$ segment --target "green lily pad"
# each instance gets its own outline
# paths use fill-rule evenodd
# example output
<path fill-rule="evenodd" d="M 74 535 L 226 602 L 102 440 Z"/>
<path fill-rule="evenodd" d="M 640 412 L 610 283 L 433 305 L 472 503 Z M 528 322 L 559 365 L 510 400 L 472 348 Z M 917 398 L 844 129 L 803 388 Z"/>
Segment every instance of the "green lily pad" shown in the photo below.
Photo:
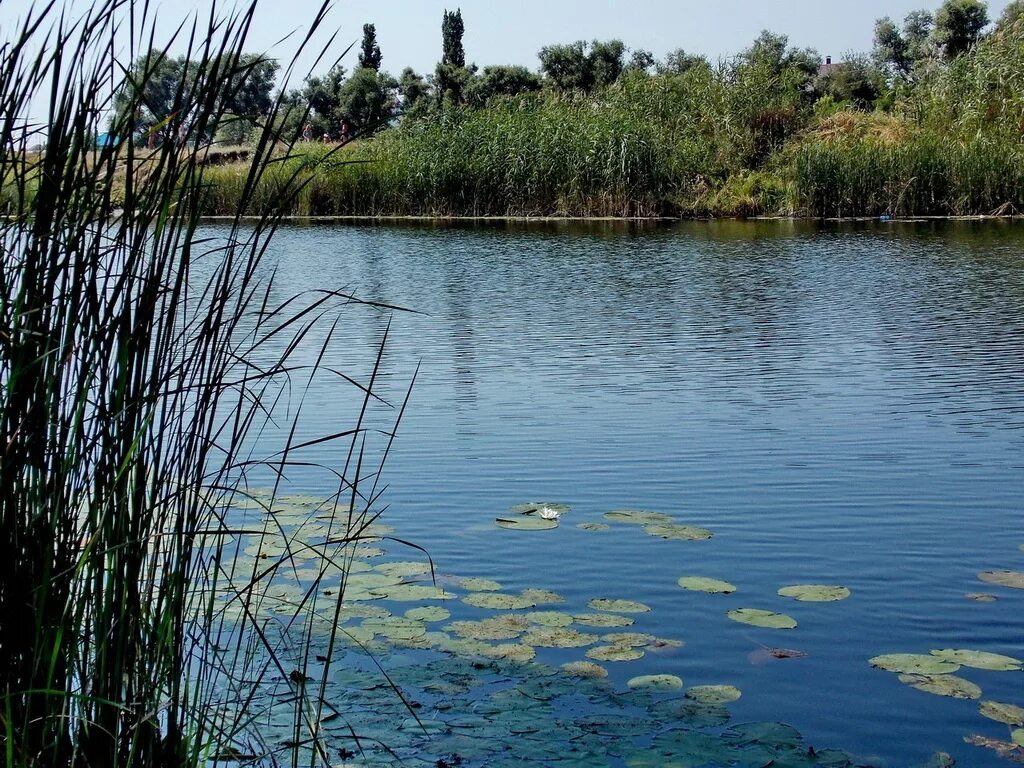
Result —
<path fill-rule="evenodd" d="M 509 640 L 520 636 L 528 627 L 528 622 L 523 616 L 509 615 L 492 617 L 478 621 L 456 621 L 444 628 L 466 639 L 481 640 Z"/>
<path fill-rule="evenodd" d="M 951 674 L 936 675 L 900 674 L 898 680 L 920 691 L 951 698 L 976 700 L 981 698 L 982 692 L 980 687 L 969 681 Z"/>
<path fill-rule="evenodd" d="M 887 654 L 872 658 L 869 662 L 871 666 L 891 672 L 898 673 L 928 675 L 941 675 L 954 673 L 960 669 L 961 664 L 939 658 L 936 656 L 920 654 Z"/>
<path fill-rule="evenodd" d="M 1024 746 L 1024 729 L 1015 729 L 1011 735 L 1011 742 L 1019 746 Z"/>
<path fill-rule="evenodd" d="M 662 674 L 660 675 L 651 675 L 635 677 L 631 679 L 627 682 L 627 686 L 632 690 L 642 689 L 651 690 L 658 692 L 669 692 L 681 690 L 683 687 L 683 682 L 681 678 L 673 675 Z"/>
<path fill-rule="evenodd" d="M 633 614 L 650 612 L 650 607 L 642 603 L 634 601 L 613 599 L 593 599 L 587 604 L 591 609 L 596 610 L 617 613 Z"/>
<path fill-rule="evenodd" d="M 1010 704 L 991 701 L 983 701 L 979 708 L 980 714 L 989 719 L 1015 727 L 1024 726 L 1024 708 Z"/>
<path fill-rule="evenodd" d="M 487 593 L 473 593 L 463 598 L 463 602 L 474 607 L 497 610 L 521 610 L 536 607 L 535 601 L 521 595 L 512 595 L 501 593 Z"/>
<path fill-rule="evenodd" d="M 998 600 L 997 596 L 987 593 L 965 593 L 964 598 L 978 602 L 995 602 Z"/>
<path fill-rule="evenodd" d="M 640 526 L 655 524 L 669 524 L 673 522 L 673 518 L 669 515 L 663 513 L 637 510 L 616 510 L 604 514 L 604 518 L 610 521 L 628 524 L 642 525 Z"/>
<path fill-rule="evenodd" d="M 1021 671 L 1024 666 L 1024 661 L 1008 656 L 993 653 L 971 650 L 944 649 L 946 650 L 932 650 L 931 654 L 941 659 L 973 668 L 994 671 Z"/>
<path fill-rule="evenodd" d="M 796 585 L 778 589 L 779 596 L 792 598 L 802 602 L 834 602 L 844 600 L 850 597 L 851 591 L 843 586 L 815 585 Z"/>
<path fill-rule="evenodd" d="M 658 524 L 650 524 L 643 527 L 644 532 L 651 536 L 667 540 L 699 541 L 713 539 L 713 533 L 706 529 L 688 525 L 669 523 L 662 523 Z"/>
<path fill-rule="evenodd" d="M 737 588 L 732 584 L 728 582 L 706 577 L 683 577 L 678 580 L 679 586 L 686 590 L 702 592 L 713 594 L 730 594 L 736 592 Z"/>
<path fill-rule="evenodd" d="M 645 646 L 647 651 L 662 655 L 668 655 L 683 647 L 686 644 L 681 640 L 656 637 Z"/>
<path fill-rule="evenodd" d="M 407 577 L 426 575 L 431 573 L 431 567 L 429 563 L 415 562 L 393 562 L 379 565 L 375 568 L 379 572 L 390 576 Z"/>
<path fill-rule="evenodd" d="M 726 615 L 733 621 L 763 628 L 780 629 L 794 629 L 798 623 L 790 616 L 759 609 L 744 608 L 730 611 Z"/>
<path fill-rule="evenodd" d="M 489 658 L 499 659 L 519 663 L 526 663 L 534 659 L 536 655 L 536 651 L 532 646 L 524 644 L 500 644 L 492 647 L 483 654 Z"/>
<path fill-rule="evenodd" d="M 450 611 L 440 606 L 427 606 L 425 607 L 411 609 L 405 612 L 405 617 L 414 620 L 427 623 L 433 623 L 448 620 L 451 615 Z"/>
<path fill-rule="evenodd" d="M 622 662 L 640 659 L 644 656 L 644 651 L 640 649 L 627 646 L 601 646 L 593 648 L 587 651 L 586 656 L 596 661 L 615 662 Z"/>
<path fill-rule="evenodd" d="M 522 531 L 541 531 L 554 529 L 558 527 L 558 521 L 555 519 L 545 519 L 538 517 L 523 516 L 518 518 L 500 518 L 496 519 L 495 523 L 498 527 L 506 529 Z"/>
<path fill-rule="evenodd" d="M 986 571 L 978 574 L 978 578 L 984 582 L 1006 587 L 1018 589 L 1024 589 L 1024 572 L 1014 571 Z"/>
<path fill-rule="evenodd" d="M 742 692 L 736 687 L 729 685 L 707 685 L 692 687 L 686 691 L 685 697 L 703 704 L 717 705 L 730 703 L 741 698 Z"/>
<path fill-rule="evenodd" d="M 439 587 L 426 585 L 408 584 L 400 584 L 395 586 L 375 588 L 370 590 L 371 595 L 393 601 L 402 602 L 416 602 L 436 600 L 447 600 L 454 599 L 455 595 Z"/>
<path fill-rule="evenodd" d="M 610 645 L 617 645 L 633 647 L 644 647 L 659 639 L 653 635 L 641 633 L 613 633 L 604 635 L 600 638 L 603 643 Z"/>
<path fill-rule="evenodd" d="M 564 673 L 572 677 L 577 677 L 587 679 L 602 679 L 607 678 L 609 673 L 605 668 L 591 662 L 578 661 L 564 664 L 560 666 Z"/>
<path fill-rule="evenodd" d="M 458 583 L 459 587 L 470 592 L 496 592 L 502 590 L 502 585 L 496 581 L 480 578 L 463 578 Z"/>
<path fill-rule="evenodd" d="M 635 623 L 635 619 L 628 616 L 604 613 L 605 614 L 582 614 L 574 615 L 574 623 L 584 626 L 599 628 L 617 628 L 629 626 Z"/>
<path fill-rule="evenodd" d="M 521 593 L 522 597 L 531 601 L 534 606 L 553 605 L 565 603 L 565 598 L 553 591 L 541 589 L 524 589 Z"/>
<path fill-rule="evenodd" d="M 602 523 L 579 523 L 576 527 L 581 530 L 591 532 L 604 532 L 610 530 L 610 526 Z"/>
<path fill-rule="evenodd" d="M 568 504 L 549 502 L 529 502 L 527 503 L 515 505 L 509 508 L 510 513 L 522 515 L 537 515 L 546 510 L 554 514 L 561 515 L 569 512 L 571 508 Z"/>
<path fill-rule="evenodd" d="M 773 749 L 790 749 L 798 746 L 803 742 L 803 738 L 797 730 L 788 724 L 773 722 L 756 722 L 737 725 L 730 728 L 725 735 L 729 741 L 742 745 L 758 744 L 767 746 Z"/>
<path fill-rule="evenodd" d="M 385 638 L 394 640 L 413 639 L 423 636 L 426 631 L 425 625 L 418 621 L 402 617 L 391 617 L 384 619 L 365 619 L 362 624 L 363 629 Z"/>
<path fill-rule="evenodd" d="M 522 638 L 523 643 L 535 646 L 551 648 L 575 648 L 589 646 L 597 642 L 599 638 L 595 635 L 580 632 L 576 630 L 562 627 L 535 627 L 528 631 Z"/>
<path fill-rule="evenodd" d="M 553 611 L 538 611 L 527 614 L 526 618 L 532 624 L 550 627 L 568 627 L 574 623 L 574 618 L 571 614 Z"/>

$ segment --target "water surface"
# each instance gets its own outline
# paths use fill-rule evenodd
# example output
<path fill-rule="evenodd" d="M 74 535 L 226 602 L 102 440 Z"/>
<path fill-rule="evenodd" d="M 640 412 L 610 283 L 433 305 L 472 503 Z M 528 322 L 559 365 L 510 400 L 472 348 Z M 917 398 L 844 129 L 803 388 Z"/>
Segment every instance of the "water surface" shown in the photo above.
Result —
<path fill-rule="evenodd" d="M 962 740 L 973 733 L 1006 740 L 1010 730 L 978 715 L 977 704 L 917 692 L 867 662 L 877 654 L 964 647 L 1024 657 L 1024 592 L 982 584 L 979 570 L 1024 570 L 1024 226 L 1003 224 L 823 225 L 733 222 L 672 225 L 296 226 L 283 229 L 272 245 L 279 297 L 314 288 L 337 289 L 416 312 L 347 311 L 326 363 L 352 375 L 368 376 L 374 349 L 391 323 L 381 369 L 381 394 L 399 404 L 418 364 L 420 370 L 385 473 L 386 522 L 428 551 L 441 572 L 496 579 L 510 592 L 535 586 L 560 592 L 577 612 L 593 597 L 631 598 L 652 606 L 634 628 L 687 642 L 679 653 L 612 667 L 613 680 L 657 671 L 680 675 L 688 685 L 729 682 L 744 691 L 731 708 L 735 721 L 780 720 L 795 726 L 814 745 L 844 748 L 886 766 L 914 765 L 942 749 L 969 766 L 1002 766 L 1001 759 Z M 711 542 L 660 541 L 624 525 L 599 534 L 574 527 L 621 508 L 656 510 L 715 532 Z M 326 377 L 309 390 L 299 435 L 317 436 L 349 427 L 356 406 L 350 388 Z M 546 499 L 573 505 L 557 531 L 531 534 L 498 530 L 492 522 L 515 503 Z M 990 699 L 1024 705 L 1023 673 L 963 671 Z M 854 595 L 840 604 L 802 604 L 775 595 L 780 586 L 804 583 L 845 584 Z M 800 622 L 790 633 L 731 623 L 724 613 L 739 606 L 784 611 Z M 726 597 L 684 592 L 675 582 L 686 574 L 731 580 L 741 591 Z M 755 665 L 749 655 L 766 645 L 798 649 L 808 658 Z M 973 592 L 993 593 L 999 600 L 985 604 L 964 597 Z M 289 480 L 300 486 L 319 482 L 298 470 Z M 559 651 L 547 655 L 552 663 L 583 656 Z M 307 457 L 336 463 L 326 447 Z"/>

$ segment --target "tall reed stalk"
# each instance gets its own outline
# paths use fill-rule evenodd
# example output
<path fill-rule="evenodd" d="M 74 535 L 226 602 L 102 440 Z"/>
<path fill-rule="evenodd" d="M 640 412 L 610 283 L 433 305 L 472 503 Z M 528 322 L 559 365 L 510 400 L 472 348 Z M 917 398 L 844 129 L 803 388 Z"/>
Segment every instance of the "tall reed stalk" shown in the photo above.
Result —
<path fill-rule="evenodd" d="M 129 79 L 141 86 L 153 73 L 120 64 L 153 47 L 154 20 L 148 3 L 100 0 L 83 17 L 69 21 L 55 0 L 37 6 L 0 50 L 0 178 L 3 188 L 0 228 L 0 639 L 0 754 L 6 766 L 186 766 L 235 758 L 246 719 L 244 691 L 231 690 L 241 709 L 226 718 L 214 706 L 251 654 L 244 637 L 265 643 L 267 666 L 281 666 L 270 640 L 254 625 L 250 595 L 273 566 L 238 583 L 224 546 L 232 532 L 224 510 L 255 463 L 253 438 L 298 370 L 291 358 L 304 336 L 339 301 L 329 290 L 300 301 L 276 302 L 261 264 L 279 212 L 266 205 L 260 218 L 243 222 L 238 216 L 292 146 L 265 129 L 252 149 L 254 160 L 241 178 L 230 233 L 214 242 L 197 234 L 210 184 L 191 147 L 222 120 L 223 94 L 245 77 L 238 64 L 255 5 L 180 28 L 177 43 L 194 65 L 175 87 L 175 109 L 159 149 L 138 151 L 131 140 L 143 88 L 123 88 Z M 357 487 L 363 426 L 359 423 L 328 440 L 346 440 L 348 461 L 338 473 L 338 493 L 357 510 L 368 503 Z M 316 729 L 319 702 L 299 691 L 295 736 L 326 762 Z M 280 211 L 301 192 L 302 179 L 275 173 Z M 129 97 L 108 131 L 120 140 L 96 149 L 119 90 Z M 228 592 L 242 605 L 234 614 L 249 630 L 228 622 L 215 597 Z M 334 541 L 357 537 L 363 519 L 353 514 L 335 526 Z M 299 447 L 290 439 L 272 461 L 280 475 Z M 312 21 L 312 30 L 323 22 L 326 5 Z M 360 385 L 369 403 L 372 385 Z"/>

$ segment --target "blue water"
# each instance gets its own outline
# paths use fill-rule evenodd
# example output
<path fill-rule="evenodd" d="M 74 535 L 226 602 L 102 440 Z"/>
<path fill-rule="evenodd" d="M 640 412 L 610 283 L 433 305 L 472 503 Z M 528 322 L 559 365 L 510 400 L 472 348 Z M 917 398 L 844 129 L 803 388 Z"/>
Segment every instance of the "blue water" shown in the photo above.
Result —
<path fill-rule="evenodd" d="M 595 596 L 641 600 L 652 608 L 633 629 L 686 641 L 682 651 L 613 668 L 616 679 L 658 671 L 680 675 L 688 685 L 729 682 L 745 692 L 730 708 L 736 720 L 780 720 L 795 726 L 814 745 L 844 748 L 884 766 L 910 766 L 944 750 L 968 767 L 1004 765 L 994 754 L 962 742 L 970 733 L 1006 739 L 1010 729 L 979 716 L 976 702 L 945 699 L 914 690 L 867 663 L 876 654 L 970 647 L 1024 658 L 1024 592 L 981 583 L 978 571 L 1024 567 L 1024 225 L 931 223 L 828 225 L 729 222 L 668 225 L 294 226 L 279 232 L 267 258 L 278 268 L 275 299 L 315 288 L 334 289 L 415 312 L 346 307 L 324 363 L 364 380 L 390 321 L 378 382 L 382 396 L 397 407 L 421 366 L 383 476 L 386 523 L 430 553 L 440 572 L 496 579 L 510 591 L 537 586 L 562 593 L 577 613 Z M 311 438 L 350 427 L 359 404 L 350 385 L 322 375 L 307 390 L 298 435 Z M 621 508 L 658 510 L 716 533 L 710 542 L 661 541 L 625 525 L 600 534 L 574 528 Z M 534 499 L 572 504 L 558 531 L 530 534 L 498 530 L 492 522 L 512 505 Z M 1024 673 L 963 670 L 991 699 L 1024 705 Z M 851 600 L 828 604 L 797 603 L 776 596 L 779 586 L 802 583 L 842 584 L 854 591 Z M 788 612 L 800 622 L 790 633 L 731 623 L 724 612 L 741 606 Z M 734 582 L 741 592 L 727 597 L 685 592 L 675 582 L 683 575 L 706 575 Z M 766 645 L 801 650 L 808 658 L 754 665 L 748 656 Z M 326 445 L 306 451 L 303 457 L 337 466 L 345 460 Z M 323 475 L 295 468 L 288 480 L 314 492 Z M 386 430 L 396 410 L 376 406 L 369 423 Z M 987 604 L 964 598 L 968 592 L 993 593 L 999 600 Z M 308 338 L 307 359 L 319 351 L 323 329 Z"/>

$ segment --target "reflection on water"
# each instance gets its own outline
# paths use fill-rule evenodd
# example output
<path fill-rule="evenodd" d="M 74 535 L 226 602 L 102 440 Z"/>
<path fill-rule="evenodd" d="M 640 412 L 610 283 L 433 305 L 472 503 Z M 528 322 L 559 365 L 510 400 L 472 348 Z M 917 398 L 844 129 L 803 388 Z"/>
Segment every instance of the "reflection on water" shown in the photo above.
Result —
<path fill-rule="evenodd" d="M 392 320 L 381 372 L 390 402 L 400 402 L 417 363 L 423 366 L 387 472 L 388 523 L 429 551 L 442 570 L 499 580 L 513 590 L 543 586 L 583 603 L 596 596 L 639 599 L 653 607 L 637 631 L 687 640 L 683 653 L 651 663 L 647 672 L 679 675 L 690 685 L 733 683 L 745 693 L 731 708 L 738 720 L 785 720 L 816 743 L 846 748 L 891 766 L 915 765 L 940 749 L 973 766 L 1000 765 L 998 757 L 962 742 L 970 734 L 1006 739 L 1007 727 L 979 717 L 976 704 L 920 693 L 867 664 L 880 654 L 960 647 L 1024 657 L 1023 592 L 980 583 L 979 570 L 1024 570 L 1024 459 L 1024 229 L 1020 225 L 951 223 L 818 225 L 788 222 L 717 222 L 673 225 L 591 224 L 366 227 L 298 226 L 282 230 L 274 245 L 279 298 L 313 287 L 347 290 L 364 299 L 411 308 L 415 314 L 352 310 L 326 363 L 352 375 L 369 375 L 370 355 Z M 597 534 L 574 528 L 620 508 L 659 510 L 716 533 L 709 542 L 662 541 L 619 528 Z M 564 500 L 574 508 L 559 530 L 533 535 L 498 530 L 492 522 L 513 504 L 536 498 Z M 344 428 L 355 411 L 350 391 L 323 380 L 311 392 L 302 430 L 313 436 Z M 793 613 L 800 626 L 783 637 L 728 621 L 726 609 L 747 607 Z M 853 597 L 838 604 L 788 604 L 775 591 L 791 584 L 843 584 Z M 1014 673 L 972 675 L 987 698 L 1024 705 L 1024 690 Z M 676 581 L 687 574 L 721 578 L 740 588 L 726 598 L 681 591 Z M 778 644 L 807 655 L 779 663 L 751 664 L 752 654 Z M 992 604 L 964 599 L 969 592 L 993 592 Z M 299 486 L 317 482 L 300 474 L 288 478 Z"/>

